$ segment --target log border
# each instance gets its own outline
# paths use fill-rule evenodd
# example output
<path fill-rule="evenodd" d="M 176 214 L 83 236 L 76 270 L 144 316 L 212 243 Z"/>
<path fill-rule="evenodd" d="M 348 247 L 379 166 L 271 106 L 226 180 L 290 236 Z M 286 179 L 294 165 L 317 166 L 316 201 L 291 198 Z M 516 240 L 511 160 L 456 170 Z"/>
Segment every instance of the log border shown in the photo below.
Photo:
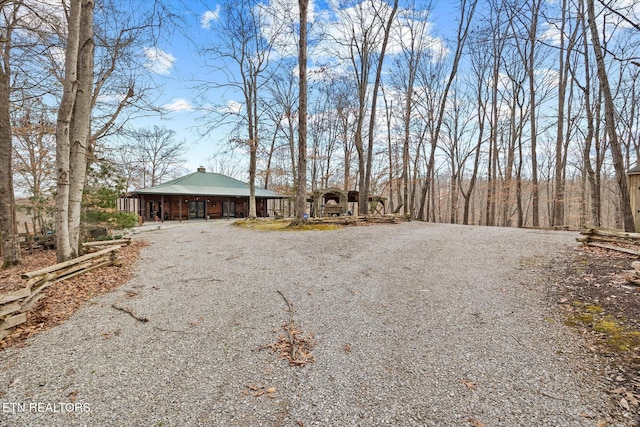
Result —
<path fill-rule="evenodd" d="M 28 313 L 43 296 L 42 291 L 53 284 L 79 275 L 98 268 L 109 265 L 120 265 L 117 256 L 117 251 L 125 244 L 129 244 L 131 239 L 120 239 L 116 241 L 91 242 L 83 244 L 83 249 L 96 251 L 71 260 L 56 264 L 37 270 L 21 274 L 21 278 L 26 280 L 25 287 L 0 295 L 0 341 L 10 335 L 14 328 L 26 322 Z M 106 244 L 110 246 L 103 248 Z"/>

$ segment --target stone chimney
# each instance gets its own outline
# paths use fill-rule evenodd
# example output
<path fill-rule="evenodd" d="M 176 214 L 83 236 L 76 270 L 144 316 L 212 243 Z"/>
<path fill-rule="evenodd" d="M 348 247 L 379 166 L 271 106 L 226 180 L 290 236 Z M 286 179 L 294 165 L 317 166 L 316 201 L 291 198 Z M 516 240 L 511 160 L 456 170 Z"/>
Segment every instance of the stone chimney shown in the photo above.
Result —
<path fill-rule="evenodd" d="M 201 166 L 197 168 L 197 172 L 204 172 L 202 173 L 206 172 L 206 168 L 203 166 Z"/>

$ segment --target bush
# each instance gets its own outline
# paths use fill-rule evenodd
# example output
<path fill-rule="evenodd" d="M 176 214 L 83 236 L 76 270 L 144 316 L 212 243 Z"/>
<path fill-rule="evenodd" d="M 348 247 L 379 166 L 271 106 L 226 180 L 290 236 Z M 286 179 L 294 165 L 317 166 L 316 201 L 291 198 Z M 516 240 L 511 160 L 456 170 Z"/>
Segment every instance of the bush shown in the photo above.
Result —
<path fill-rule="evenodd" d="M 111 229 L 127 229 L 136 226 L 138 222 L 138 218 L 135 213 L 115 211 L 116 210 L 108 210 L 86 210 L 83 215 L 83 222 L 91 224 L 108 226 Z"/>

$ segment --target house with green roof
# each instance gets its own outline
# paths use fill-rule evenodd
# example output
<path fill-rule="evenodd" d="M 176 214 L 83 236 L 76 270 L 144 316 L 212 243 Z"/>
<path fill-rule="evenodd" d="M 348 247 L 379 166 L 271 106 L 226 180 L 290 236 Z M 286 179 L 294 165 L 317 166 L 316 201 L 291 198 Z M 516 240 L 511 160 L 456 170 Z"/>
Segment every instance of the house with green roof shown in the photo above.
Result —
<path fill-rule="evenodd" d="M 238 217 L 248 216 L 250 189 L 248 184 L 233 178 L 221 174 L 206 172 L 206 168 L 200 167 L 193 173 L 152 187 L 136 190 L 131 193 L 132 197 L 139 199 L 138 207 L 140 216 L 146 220 L 174 220 L 207 219 Z M 255 187 L 256 215 L 264 217 L 269 216 L 268 201 L 282 199 L 288 197 L 268 190 Z"/>

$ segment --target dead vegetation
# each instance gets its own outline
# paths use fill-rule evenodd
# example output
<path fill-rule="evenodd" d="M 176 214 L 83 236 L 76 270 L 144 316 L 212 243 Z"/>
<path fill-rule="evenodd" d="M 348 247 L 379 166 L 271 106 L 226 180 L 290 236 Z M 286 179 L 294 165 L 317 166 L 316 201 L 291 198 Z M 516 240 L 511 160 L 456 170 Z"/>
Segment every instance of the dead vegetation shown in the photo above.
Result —
<path fill-rule="evenodd" d="M 111 292 L 132 278 L 134 264 L 137 259 L 141 248 L 147 245 L 142 241 L 134 241 L 130 244 L 119 249 L 118 257 L 120 262 L 120 266 L 104 266 L 75 277 L 62 281 L 54 283 L 41 292 L 43 296 L 33 308 L 28 312 L 26 321 L 13 329 L 11 333 L 4 340 L 0 341 L 0 350 L 15 345 L 22 345 L 27 338 L 37 333 L 51 328 L 65 321 L 83 305 L 92 298 L 99 295 Z M 5 270 L 0 270 L 0 295 L 15 290 L 25 287 L 25 280 L 20 276 L 26 273 L 42 269 L 55 264 L 55 252 L 51 250 L 37 250 L 23 253 L 23 260 L 21 264 Z"/>
<path fill-rule="evenodd" d="M 286 361 L 292 366 L 304 366 L 314 361 L 312 350 L 316 343 L 312 333 L 304 334 L 298 325 L 294 322 L 294 310 L 292 304 L 282 292 L 278 290 L 278 292 L 287 305 L 288 321 L 282 324 L 281 328 L 275 332 L 283 332 L 278 335 L 276 342 L 263 346 L 262 349 L 269 349 L 273 352 L 279 354 L 279 358 Z"/>
<path fill-rule="evenodd" d="M 574 328 L 584 337 L 590 351 L 601 355 L 607 363 L 605 370 L 606 378 L 611 383 L 609 393 L 616 404 L 637 422 L 640 409 L 640 288 L 630 281 L 630 266 L 639 257 L 630 253 L 636 244 L 630 241 L 608 241 L 598 240 L 596 245 L 583 246 L 578 248 L 552 267 L 555 275 L 554 281 L 557 285 L 554 297 L 565 314 L 565 323 Z M 626 249 L 622 251 L 616 249 L 604 247 L 604 245 L 612 245 Z"/>

